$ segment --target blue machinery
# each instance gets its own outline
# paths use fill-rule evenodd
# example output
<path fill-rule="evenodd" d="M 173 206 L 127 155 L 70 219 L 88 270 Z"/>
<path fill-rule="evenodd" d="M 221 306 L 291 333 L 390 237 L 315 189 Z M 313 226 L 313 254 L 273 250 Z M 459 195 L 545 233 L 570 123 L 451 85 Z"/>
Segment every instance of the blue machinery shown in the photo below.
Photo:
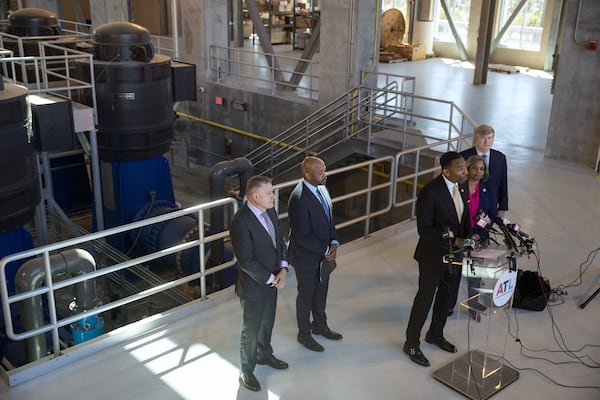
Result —
<path fill-rule="evenodd" d="M 89 59 L 78 60 L 75 73 L 85 82 L 95 82 L 96 98 L 84 93 L 76 100 L 87 105 L 97 104 L 97 147 L 100 164 L 102 191 L 102 213 L 94 209 L 94 220 L 99 215 L 103 217 L 101 226 L 108 228 L 177 210 L 168 162 L 162 155 L 167 152 L 171 144 L 174 119 L 173 102 L 195 100 L 195 67 L 154 53 L 149 33 L 145 28 L 126 22 L 114 22 L 98 27 L 94 32 L 91 45 L 94 76 L 90 76 Z M 0 222 L 0 257 L 35 247 L 32 236 L 27 227 L 34 217 L 41 198 L 37 164 L 38 153 L 75 150 L 73 122 L 53 108 L 33 104 L 30 112 L 27 88 L 0 80 Z M 181 217 L 160 225 L 140 229 L 133 234 L 110 237 L 109 244 L 124 255 L 151 252 L 198 235 L 197 221 L 191 217 Z M 52 14 L 41 9 L 24 9 L 10 14 L 11 34 L 17 36 L 59 35 L 58 19 Z M 40 267 L 41 259 L 32 259 L 6 268 L 6 279 L 9 293 L 32 290 L 44 283 L 45 270 Z M 75 248 L 50 257 L 52 274 L 84 274 L 96 270 L 95 258 L 86 250 Z M 242 192 L 247 179 L 252 173 L 252 167 L 246 159 L 240 159 L 217 164 L 213 169 L 210 183 L 212 199 L 224 196 L 223 179 L 232 174 L 239 174 Z M 104 319 L 99 316 L 90 316 L 70 325 L 71 340 L 77 344 L 104 333 Z M 44 323 L 46 304 L 41 295 L 19 307 L 22 329 L 32 329 Z M 81 284 L 76 286 L 76 296 L 69 306 L 70 312 L 77 313 L 97 307 L 96 285 Z M 199 271 L 198 258 L 190 251 L 171 256 L 169 264 L 183 275 L 186 270 Z M 33 361 L 44 356 L 48 351 L 44 334 L 25 340 L 27 361 Z M 67 175 L 54 181 L 54 193 L 65 194 L 88 184 L 74 184 L 72 175 Z M 212 246 L 209 263 L 217 264 L 233 257 L 225 251 L 222 239 Z M 230 286 L 235 279 L 233 267 L 220 272 L 220 286 Z M 216 229 L 223 227 L 223 211 L 213 210 L 211 220 Z M 61 104 L 72 114 L 71 105 L 69 101 Z"/>

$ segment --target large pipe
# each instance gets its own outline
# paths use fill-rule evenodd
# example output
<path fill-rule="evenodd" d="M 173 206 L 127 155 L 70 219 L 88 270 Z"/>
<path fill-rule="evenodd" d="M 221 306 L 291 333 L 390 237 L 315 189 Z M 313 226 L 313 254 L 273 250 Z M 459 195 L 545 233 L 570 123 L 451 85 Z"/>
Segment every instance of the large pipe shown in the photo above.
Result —
<path fill-rule="evenodd" d="M 62 273 L 77 275 L 93 272 L 96 266 L 94 258 L 88 251 L 81 249 L 70 249 L 49 258 L 52 277 Z M 15 281 L 16 293 L 31 291 L 43 286 L 46 275 L 44 263 L 44 258 L 36 258 L 25 263 L 19 268 Z M 35 296 L 19 302 L 20 316 L 23 330 L 27 331 L 38 328 L 44 325 L 44 317 L 42 309 L 42 296 Z M 76 304 L 79 311 L 88 310 L 96 306 L 96 296 L 95 283 L 92 279 L 76 284 Z M 47 351 L 46 339 L 44 333 L 30 338 L 26 339 L 27 361 L 34 361 L 44 357 Z"/>
<path fill-rule="evenodd" d="M 243 200 L 248 179 L 253 175 L 253 164 L 246 158 L 241 157 L 232 160 L 224 161 L 218 163 L 213 166 L 211 170 L 209 185 L 211 200 L 216 200 L 224 197 L 225 178 L 235 174 L 239 174 L 240 189 L 239 198 Z M 215 233 L 223 231 L 224 225 L 224 215 L 223 206 L 211 208 L 211 231 Z M 211 265 L 218 265 L 224 262 L 224 245 L 223 240 L 212 241 L 210 258 L 209 260 Z"/>

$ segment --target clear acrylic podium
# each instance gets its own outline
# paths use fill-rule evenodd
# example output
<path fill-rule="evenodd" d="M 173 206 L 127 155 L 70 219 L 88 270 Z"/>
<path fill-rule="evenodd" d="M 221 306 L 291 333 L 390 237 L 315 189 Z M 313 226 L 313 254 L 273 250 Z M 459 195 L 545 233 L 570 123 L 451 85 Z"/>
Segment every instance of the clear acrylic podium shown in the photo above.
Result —
<path fill-rule="evenodd" d="M 480 323 L 469 317 L 459 323 L 466 324 L 465 337 L 457 343 L 459 348 L 468 348 L 467 353 L 435 371 L 433 375 L 436 379 L 467 397 L 476 400 L 487 399 L 519 378 L 519 372 L 503 363 L 508 334 L 512 297 L 516 284 L 516 261 L 514 256 L 508 257 L 507 250 L 483 249 L 462 258 L 462 274 L 472 286 L 474 294 L 460 302 L 459 307 L 468 314 L 472 313 L 479 314 Z"/>

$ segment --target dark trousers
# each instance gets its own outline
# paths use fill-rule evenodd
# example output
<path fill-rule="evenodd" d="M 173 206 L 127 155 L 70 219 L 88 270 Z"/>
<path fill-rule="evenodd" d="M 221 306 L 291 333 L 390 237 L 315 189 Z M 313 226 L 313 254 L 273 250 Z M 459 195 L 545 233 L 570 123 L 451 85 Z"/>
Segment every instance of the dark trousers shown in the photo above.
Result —
<path fill-rule="evenodd" d="M 274 324 L 277 296 L 277 289 L 265 285 L 265 288 L 261 288 L 261 296 L 257 299 L 240 299 L 243 319 L 240 343 L 240 364 L 242 372 L 252 372 L 256 365 L 257 354 L 263 357 L 269 357 L 273 352 L 271 344 L 271 337 Z"/>
<path fill-rule="evenodd" d="M 433 302 L 432 320 L 429 330 L 429 335 L 434 339 L 441 339 L 443 336 L 443 330 L 446 323 L 449 301 L 449 284 L 452 280 L 451 274 L 448 273 L 447 268 L 439 264 L 427 265 L 419 262 L 419 287 L 413 303 L 406 333 L 406 344 L 411 347 L 416 347 L 420 345 L 420 338 L 421 332 L 430 308 Z"/>
<path fill-rule="evenodd" d="M 327 294 L 328 292 L 329 280 L 321 284 L 319 278 L 319 269 L 304 269 L 298 268 L 296 271 L 298 294 L 296 300 L 296 313 L 299 332 L 299 336 L 305 338 L 311 335 L 311 325 L 310 318 L 312 313 L 315 328 L 320 329 L 327 327 L 327 319 L 325 311 Z"/>

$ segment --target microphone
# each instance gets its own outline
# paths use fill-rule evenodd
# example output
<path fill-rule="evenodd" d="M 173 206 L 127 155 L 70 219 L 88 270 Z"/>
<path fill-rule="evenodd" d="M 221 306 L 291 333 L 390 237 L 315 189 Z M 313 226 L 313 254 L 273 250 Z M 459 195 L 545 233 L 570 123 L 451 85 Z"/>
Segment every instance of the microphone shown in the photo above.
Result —
<path fill-rule="evenodd" d="M 494 219 L 494 223 L 499 226 L 500 229 L 504 235 L 505 243 L 509 249 L 513 249 L 516 250 L 518 249 L 517 245 L 508 228 L 505 224 L 502 218 L 498 216 L 497 215 Z"/>
<path fill-rule="evenodd" d="M 468 250 L 474 250 L 476 247 L 476 241 L 472 238 L 466 238 L 468 239 L 464 239 L 463 246 L 465 248 Z"/>
<path fill-rule="evenodd" d="M 492 226 L 492 221 L 482 209 L 478 209 L 478 210 L 475 216 L 473 216 L 473 219 L 476 223 L 476 225 L 483 229 L 496 233 L 499 233 Z"/>
<path fill-rule="evenodd" d="M 442 238 L 446 240 L 448 240 L 448 251 L 449 251 L 448 255 L 448 259 L 451 261 L 454 257 L 452 239 L 454 236 L 449 226 L 446 226 L 442 234 Z"/>
<path fill-rule="evenodd" d="M 534 238 L 530 235 L 522 231 L 521 228 L 520 224 L 514 223 L 516 224 L 508 224 L 507 226 L 513 234 L 525 240 L 534 240 Z"/>

